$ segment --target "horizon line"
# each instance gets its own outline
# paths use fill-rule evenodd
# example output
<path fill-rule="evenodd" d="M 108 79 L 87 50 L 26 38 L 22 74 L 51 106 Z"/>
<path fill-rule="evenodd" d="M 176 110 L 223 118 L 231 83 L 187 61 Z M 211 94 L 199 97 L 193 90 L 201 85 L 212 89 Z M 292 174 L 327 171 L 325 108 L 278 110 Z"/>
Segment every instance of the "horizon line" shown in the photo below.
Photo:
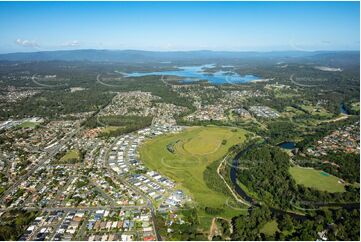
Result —
<path fill-rule="evenodd" d="M 37 53 L 45 52 L 78 51 L 84 51 L 88 50 L 88 51 L 92 50 L 97 51 L 131 51 L 154 52 L 165 52 L 163 53 L 172 52 L 226 52 L 233 53 L 231 52 L 250 53 L 250 52 L 257 53 L 268 53 L 272 52 L 276 53 L 285 52 L 306 52 L 310 53 L 315 52 L 360 52 L 360 49 L 348 50 L 347 49 L 343 50 L 288 50 L 218 50 L 204 49 L 182 50 L 157 50 L 135 49 L 108 49 L 88 48 L 85 48 L 81 49 L 67 49 L 45 50 L 39 50 L 27 51 L 5 52 L 0 52 L 0 55 L 10 54 Z"/>

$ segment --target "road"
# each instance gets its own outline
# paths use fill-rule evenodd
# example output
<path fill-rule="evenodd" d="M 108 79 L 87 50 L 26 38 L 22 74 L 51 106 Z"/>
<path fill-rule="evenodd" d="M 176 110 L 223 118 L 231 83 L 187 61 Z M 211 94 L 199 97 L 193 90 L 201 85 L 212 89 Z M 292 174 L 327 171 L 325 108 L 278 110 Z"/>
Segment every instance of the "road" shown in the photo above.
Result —
<path fill-rule="evenodd" d="M 97 191 L 105 198 L 110 202 L 112 206 L 116 206 L 116 204 L 113 198 L 104 191 L 97 183 L 92 180 L 90 180 L 90 183 L 94 186 L 96 191 Z"/>
<path fill-rule="evenodd" d="M 293 78 L 295 74 L 292 74 L 290 77 L 290 81 L 295 85 L 302 87 L 316 87 L 320 85 L 313 85 L 301 84 L 295 81 L 294 80 Z"/>
<path fill-rule="evenodd" d="M 148 208 L 151 213 L 154 234 L 156 235 L 158 241 L 162 239 L 158 232 L 155 226 L 155 210 L 152 202 L 142 191 L 130 184 L 124 179 L 120 181 L 117 173 L 110 168 L 107 159 L 109 149 L 106 154 L 105 159 L 103 165 L 109 172 L 111 178 L 119 181 L 138 194 L 143 197 L 144 201 L 146 201 L 146 204 L 141 206 L 116 206 L 113 200 L 112 205 L 108 206 L 86 207 L 83 208 L 79 207 L 57 207 L 51 206 L 43 208 L 33 207 L 25 207 L 21 209 L 31 211 L 35 211 L 39 210 L 46 211 L 57 211 L 61 210 L 65 212 L 89 211 L 93 211 L 105 209 L 137 209 Z M 26 174 L 18 178 L 16 182 L 9 187 L 1 196 L 1 202 L 4 202 L 4 198 L 19 188 L 20 184 L 25 181 L 40 167 L 44 165 L 48 162 L 50 163 L 53 158 L 60 152 L 61 148 L 68 144 L 71 139 L 82 130 L 85 122 L 83 122 L 80 126 L 69 133 L 55 145 L 51 147 L 46 150 L 46 154 L 42 157 L 39 160 L 35 165 L 31 166 Z M 102 82 L 100 78 L 101 74 L 98 74 L 96 78 L 98 82 L 104 85 L 113 87 L 114 86 Z M 88 119 L 92 118 L 104 108 L 109 103 L 98 110 L 91 115 Z M 8 211 L 14 208 L 0 208 L 0 211 Z M 34 83 L 40 85 L 40 83 L 36 83 L 36 75 L 34 75 L 33 78 Z M 106 195 L 103 190 L 99 188 L 99 191 L 104 195 Z M 162 76 L 162 81 L 167 85 L 165 81 Z M 59 226 L 61 225 L 62 221 L 60 221 Z"/>
<path fill-rule="evenodd" d="M 109 165 L 107 161 L 109 156 L 109 152 L 112 148 L 114 144 L 119 140 L 117 138 L 109 147 L 107 151 L 106 152 L 105 160 L 103 164 L 105 169 L 107 169 L 109 174 L 111 177 L 111 179 L 116 180 L 125 185 L 143 198 L 146 202 L 146 206 L 151 212 L 152 220 L 153 230 L 156 235 L 158 241 L 161 241 L 162 239 L 156 228 L 155 223 L 155 210 L 153 204 L 149 198 L 138 188 L 129 183 L 124 177 L 122 180 L 119 179 L 120 177 Z"/>
<path fill-rule="evenodd" d="M 56 145 L 47 150 L 47 154 L 36 164 L 30 168 L 26 174 L 18 178 L 18 180 L 13 184 L 5 191 L 1 197 L 1 202 L 4 203 L 4 198 L 11 193 L 14 189 L 18 189 L 18 188 L 22 182 L 27 180 L 39 167 L 43 166 L 46 161 L 50 161 L 59 152 L 62 147 L 68 143 L 74 135 L 78 133 L 81 129 L 81 127 L 79 127 L 79 128 L 75 130 L 67 135 L 67 138 L 64 139 Z"/>
<path fill-rule="evenodd" d="M 24 175 L 18 178 L 18 180 L 13 184 L 5 191 L 3 193 L 0 198 L 0 203 L 4 205 L 4 198 L 11 193 L 14 189 L 18 189 L 19 186 L 22 182 L 27 180 L 35 171 L 35 170 L 44 165 L 46 161 L 51 161 L 64 145 L 65 145 L 78 133 L 82 130 L 84 125 L 87 122 L 85 121 L 76 129 L 69 133 L 63 138 L 61 140 L 60 139 L 58 144 L 51 147 L 46 150 L 47 153 L 41 159 L 38 163 L 31 167 L 29 167 L 30 170 Z M 100 110 L 107 106 L 111 101 L 110 102 L 99 109 L 92 114 L 87 120 L 91 119 L 92 118 L 100 112 Z M 32 78 L 34 81 L 36 78 L 36 74 L 34 74 Z M 100 75 L 99 73 L 97 76 L 97 80 L 99 79 Z"/>
<path fill-rule="evenodd" d="M 335 119 L 326 120 L 319 122 L 322 123 L 327 123 L 340 121 L 348 118 L 350 116 L 346 114 L 342 114 L 342 116 L 334 118 Z"/>

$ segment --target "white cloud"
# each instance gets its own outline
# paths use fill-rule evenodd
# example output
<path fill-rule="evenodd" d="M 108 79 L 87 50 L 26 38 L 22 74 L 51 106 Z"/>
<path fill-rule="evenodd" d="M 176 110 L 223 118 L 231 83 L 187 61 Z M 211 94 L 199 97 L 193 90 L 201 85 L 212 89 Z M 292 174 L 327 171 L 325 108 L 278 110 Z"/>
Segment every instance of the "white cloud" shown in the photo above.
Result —
<path fill-rule="evenodd" d="M 39 47 L 39 44 L 37 42 L 28 40 L 27 40 L 18 39 L 14 42 L 18 45 L 25 47 L 29 47 L 34 48 Z"/>
<path fill-rule="evenodd" d="M 74 41 L 69 41 L 63 44 L 63 46 L 67 47 L 71 47 L 80 46 L 80 42 L 77 40 L 72 40 Z"/>

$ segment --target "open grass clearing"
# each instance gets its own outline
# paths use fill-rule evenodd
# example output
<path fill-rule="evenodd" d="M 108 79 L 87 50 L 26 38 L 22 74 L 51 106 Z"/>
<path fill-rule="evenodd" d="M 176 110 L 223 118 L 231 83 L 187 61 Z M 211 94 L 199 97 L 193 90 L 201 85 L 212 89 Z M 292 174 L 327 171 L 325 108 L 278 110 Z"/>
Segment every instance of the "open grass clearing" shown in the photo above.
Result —
<path fill-rule="evenodd" d="M 109 132 L 115 131 L 123 127 L 119 126 L 107 126 L 101 129 L 101 133 L 106 134 L 111 133 Z"/>
<path fill-rule="evenodd" d="M 278 231 L 279 231 L 278 226 L 278 224 L 276 220 L 272 220 L 268 222 L 260 229 L 260 233 L 264 233 L 265 235 L 272 236 Z"/>
<path fill-rule="evenodd" d="M 320 106 L 308 105 L 301 105 L 300 107 L 305 111 L 312 115 L 316 115 L 318 116 L 330 118 L 333 117 L 333 114 L 328 111 L 324 108 Z"/>
<path fill-rule="evenodd" d="M 60 160 L 60 162 L 66 162 L 74 160 L 79 160 L 80 158 L 80 154 L 79 150 L 75 149 L 71 149 L 73 150 L 69 150 Z"/>
<path fill-rule="evenodd" d="M 353 103 L 352 103 L 351 107 L 353 111 L 357 112 L 360 111 L 360 102 L 355 102 Z"/>
<path fill-rule="evenodd" d="M 21 124 L 17 126 L 19 127 L 17 128 L 35 128 L 40 124 L 36 122 L 26 121 Z"/>
<path fill-rule="evenodd" d="M 285 107 L 283 112 L 280 114 L 284 117 L 292 118 L 297 116 L 305 114 L 305 112 L 303 112 L 303 111 L 290 106 L 286 106 L 288 107 Z"/>
<path fill-rule="evenodd" d="M 326 173 L 320 170 L 318 170 L 310 168 L 294 167 L 290 167 L 290 169 L 289 170 L 292 176 L 295 180 L 297 184 L 303 185 L 306 187 L 314 188 L 315 189 L 332 193 L 339 192 L 343 192 L 345 191 L 344 184 L 338 181 L 340 180 L 340 179 L 332 175 Z"/>

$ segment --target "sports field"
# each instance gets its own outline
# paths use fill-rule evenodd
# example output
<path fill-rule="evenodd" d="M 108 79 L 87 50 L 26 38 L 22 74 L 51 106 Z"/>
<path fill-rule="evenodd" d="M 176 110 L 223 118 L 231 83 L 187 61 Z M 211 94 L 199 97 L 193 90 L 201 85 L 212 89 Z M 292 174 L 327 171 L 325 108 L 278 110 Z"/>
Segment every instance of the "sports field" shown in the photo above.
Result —
<path fill-rule="evenodd" d="M 315 188 L 316 189 L 333 193 L 338 192 L 343 192 L 345 191 L 344 184 L 338 182 L 339 178 L 322 171 L 313 169 L 298 167 L 290 167 L 290 172 L 292 176 L 295 180 L 297 184 L 301 184 L 307 187 Z"/>
<path fill-rule="evenodd" d="M 225 203 L 230 197 L 223 193 L 215 191 L 208 187 L 204 180 L 203 174 L 207 166 L 213 162 L 222 159 L 227 153 L 229 148 L 234 145 L 245 141 L 246 130 L 225 127 L 216 127 L 212 126 L 208 127 L 195 127 L 189 128 L 180 133 L 176 134 L 163 135 L 150 140 L 143 144 L 140 149 L 140 159 L 150 168 L 170 178 L 178 184 L 181 189 L 185 190 L 200 207 L 224 208 L 224 216 L 229 217 L 234 216 L 234 210 L 229 212 L 229 208 Z"/>

